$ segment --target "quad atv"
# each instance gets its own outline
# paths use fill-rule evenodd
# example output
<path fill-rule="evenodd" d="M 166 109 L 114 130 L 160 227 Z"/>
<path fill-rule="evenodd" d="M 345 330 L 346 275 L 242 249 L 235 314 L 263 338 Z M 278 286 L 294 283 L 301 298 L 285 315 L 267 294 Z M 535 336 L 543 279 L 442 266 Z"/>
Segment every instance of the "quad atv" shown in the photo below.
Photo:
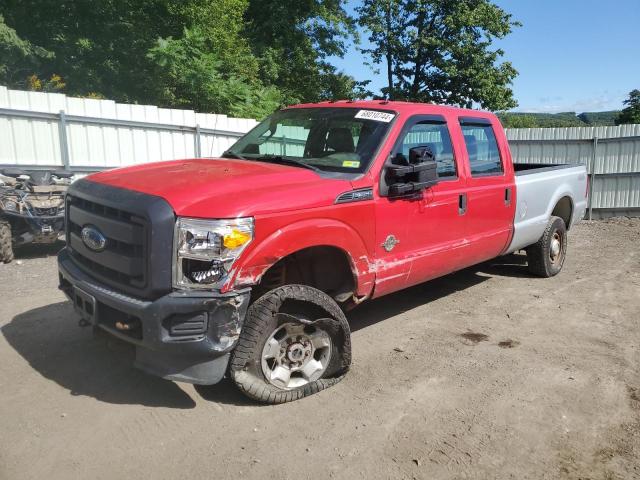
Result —
<path fill-rule="evenodd" d="M 72 172 L 64 171 L 26 171 L 15 168 L 8 168 L 0 171 L 0 263 L 9 263 L 14 257 L 14 248 L 31 243 L 45 244 L 56 242 L 64 229 L 65 207 L 65 199 L 66 191 L 71 182 Z"/>

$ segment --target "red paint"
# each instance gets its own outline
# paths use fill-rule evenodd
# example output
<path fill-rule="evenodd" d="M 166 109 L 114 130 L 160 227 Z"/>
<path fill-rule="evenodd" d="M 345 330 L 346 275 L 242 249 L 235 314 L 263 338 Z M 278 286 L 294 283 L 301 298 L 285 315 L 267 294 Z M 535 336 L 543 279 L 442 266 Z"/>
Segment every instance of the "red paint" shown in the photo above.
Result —
<path fill-rule="evenodd" d="M 307 247 L 325 245 L 338 247 L 348 255 L 357 285 L 357 294 L 363 296 L 380 296 L 497 256 L 506 248 L 512 235 L 516 194 L 513 168 L 506 138 L 497 118 L 491 113 L 432 105 L 398 102 L 361 101 L 298 105 L 290 108 L 316 108 L 324 106 L 390 110 L 398 113 L 387 139 L 368 171 L 352 181 L 323 178 L 311 171 L 295 167 L 229 159 L 205 159 L 164 162 L 113 170 L 92 175 L 90 180 L 159 196 L 168 201 L 179 216 L 207 218 L 228 218 L 250 216 L 255 217 L 255 238 L 234 266 L 234 274 L 225 288 L 255 284 L 272 264 L 284 256 Z M 410 117 L 418 114 L 441 115 L 446 118 L 458 173 L 457 179 L 442 181 L 413 199 L 391 199 L 379 196 L 378 189 L 381 173 L 404 124 Z M 504 170 L 502 175 L 487 177 L 471 177 L 465 143 L 458 117 L 476 117 L 490 120 L 497 139 Z M 336 205 L 334 200 L 342 192 L 373 186 L 374 200 Z M 392 234 L 400 241 L 390 253 L 381 245 Z M 460 194 L 467 194 L 467 211 L 463 216 L 458 212 Z M 505 203 L 506 188 L 512 189 L 510 204 Z"/>

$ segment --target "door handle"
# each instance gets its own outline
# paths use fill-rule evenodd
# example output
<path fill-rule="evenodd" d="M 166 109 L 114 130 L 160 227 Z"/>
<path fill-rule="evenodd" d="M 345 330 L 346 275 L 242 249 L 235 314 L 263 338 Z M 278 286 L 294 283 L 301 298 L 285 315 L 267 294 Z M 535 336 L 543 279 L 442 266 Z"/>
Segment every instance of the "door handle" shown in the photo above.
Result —
<path fill-rule="evenodd" d="M 459 215 L 463 215 L 466 213 L 467 209 L 467 195 L 468 194 L 464 193 L 459 195 Z"/>
<path fill-rule="evenodd" d="M 512 191 L 511 188 L 507 188 L 506 187 L 505 192 L 504 202 L 506 206 L 510 206 L 511 204 Z"/>

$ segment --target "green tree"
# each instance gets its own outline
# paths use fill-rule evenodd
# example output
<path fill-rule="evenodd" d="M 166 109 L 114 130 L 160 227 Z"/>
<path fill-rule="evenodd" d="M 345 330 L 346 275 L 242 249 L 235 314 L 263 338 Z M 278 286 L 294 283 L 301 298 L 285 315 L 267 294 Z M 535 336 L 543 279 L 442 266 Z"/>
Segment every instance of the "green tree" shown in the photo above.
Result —
<path fill-rule="evenodd" d="M 17 88 L 28 88 L 28 77 L 34 74 L 39 68 L 41 61 L 46 59 L 51 58 L 52 54 L 43 48 L 35 45 L 19 37 L 15 30 L 11 28 L 6 24 L 2 15 L 0 15 L 0 83 L 7 86 Z"/>
<path fill-rule="evenodd" d="M 183 19 L 170 11 L 171 3 L 179 0 L 77 0 L 66 2 L 53 2 L 46 0 L 0 0 L 0 10 L 4 13 L 7 24 L 14 28 L 22 38 L 51 52 L 52 56 L 42 63 L 36 75 L 40 78 L 48 78 L 57 73 L 65 80 L 67 93 L 81 96 L 97 94 L 120 101 L 148 103 L 153 101 L 153 79 L 149 74 L 153 65 L 145 55 L 160 37 L 180 35 L 183 29 Z"/>
<path fill-rule="evenodd" d="M 394 75 L 395 69 L 399 60 L 398 55 L 402 48 L 402 41 L 407 21 L 401 17 L 403 6 L 401 0 L 365 0 L 357 10 L 360 16 L 359 21 L 360 25 L 366 27 L 369 32 L 369 41 L 375 47 L 362 49 L 363 53 L 371 56 L 374 64 L 386 63 L 386 72 L 387 86 L 383 91 L 387 98 L 393 99 L 398 96 Z"/>
<path fill-rule="evenodd" d="M 205 112 L 222 112 L 238 117 L 262 118 L 277 109 L 282 101 L 279 91 L 272 87 L 265 87 L 257 80 L 238 72 L 230 71 L 226 66 L 229 60 L 210 44 L 210 37 L 198 28 L 185 30 L 181 39 L 163 39 L 147 54 L 155 62 L 159 88 L 158 104 L 176 107 L 186 107 Z"/>
<path fill-rule="evenodd" d="M 259 61 L 252 51 L 244 32 L 244 15 L 248 6 L 248 0 L 191 0 L 187 2 L 177 2 L 169 6 L 169 11 L 187 25 L 181 36 L 161 39 L 149 51 L 147 57 L 154 62 L 154 83 L 157 94 L 156 102 L 162 105 L 193 108 L 198 111 L 207 111 L 225 113 L 233 116 L 261 118 L 272 112 L 280 106 L 282 99 L 280 92 L 274 86 L 265 86 L 260 78 Z"/>
<path fill-rule="evenodd" d="M 358 11 L 360 24 L 371 32 L 369 38 L 374 47 L 368 50 L 375 64 L 386 61 L 388 82 L 382 93 L 388 98 L 451 104 L 470 107 L 475 103 L 492 110 L 504 110 L 517 106 L 510 85 L 517 72 L 509 62 L 499 62 L 504 53 L 501 49 L 492 49 L 493 40 L 506 37 L 518 23 L 512 20 L 512 16 L 488 0 L 364 0 Z"/>
<path fill-rule="evenodd" d="M 71 95 L 112 98 L 117 101 L 193 108 L 202 111 L 259 117 L 283 104 L 304 101 L 361 96 L 365 93 L 364 84 L 336 70 L 328 60 L 330 56 L 344 54 L 346 43 L 355 32 L 353 20 L 345 11 L 345 0 L 299 0 L 295 2 L 256 0 L 77 0 L 70 2 L 51 2 L 47 0 L 0 0 L 0 12 L 5 13 L 6 25 L 0 27 L 0 35 L 14 35 L 2 44 L 0 62 L 4 77 L 11 74 L 15 79 L 11 85 L 30 85 L 36 89 L 61 89 Z"/>
<path fill-rule="evenodd" d="M 626 107 L 621 112 L 619 116 L 617 117 L 616 122 L 617 125 L 626 124 L 640 124 L 640 90 L 634 89 L 629 93 L 629 97 L 623 102 Z"/>
<path fill-rule="evenodd" d="M 345 0 L 298 0 L 294 2 L 266 0 L 250 0 L 245 16 L 247 35 L 253 50 L 260 62 L 260 76 L 265 84 L 277 87 L 282 92 L 284 104 L 316 101 L 328 99 L 359 97 L 366 93 L 362 83 L 355 82 L 353 78 L 338 71 L 328 60 L 330 56 L 343 56 L 346 50 L 347 43 L 356 33 L 354 21 L 345 10 Z"/>

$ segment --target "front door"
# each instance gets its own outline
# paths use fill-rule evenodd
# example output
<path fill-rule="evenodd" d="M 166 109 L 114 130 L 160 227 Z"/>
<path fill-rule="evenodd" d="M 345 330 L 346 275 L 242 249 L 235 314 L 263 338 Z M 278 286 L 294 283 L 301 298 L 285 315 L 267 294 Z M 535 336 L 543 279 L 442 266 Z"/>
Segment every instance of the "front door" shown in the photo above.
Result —
<path fill-rule="evenodd" d="M 435 155 L 439 180 L 438 184 L 419 193 L 397 198 L 382 197 L 377 201 L 376 226 L 376 261 L 380 267 L 387 267 L 377 275 L 375 294 L 377 296 L 434 278 L 458 269 L 461 262 L 460 250 L 464 243 L 465 210 L 461 201 L 465 192 L 465 182 L 452 148 L 451 137 L 444 116 L 421 115 L 410 118 L 403 128 L 391 153 L 391 158 L 401 155 L 408 159 L 410 147 L 428 146 Z"/>

